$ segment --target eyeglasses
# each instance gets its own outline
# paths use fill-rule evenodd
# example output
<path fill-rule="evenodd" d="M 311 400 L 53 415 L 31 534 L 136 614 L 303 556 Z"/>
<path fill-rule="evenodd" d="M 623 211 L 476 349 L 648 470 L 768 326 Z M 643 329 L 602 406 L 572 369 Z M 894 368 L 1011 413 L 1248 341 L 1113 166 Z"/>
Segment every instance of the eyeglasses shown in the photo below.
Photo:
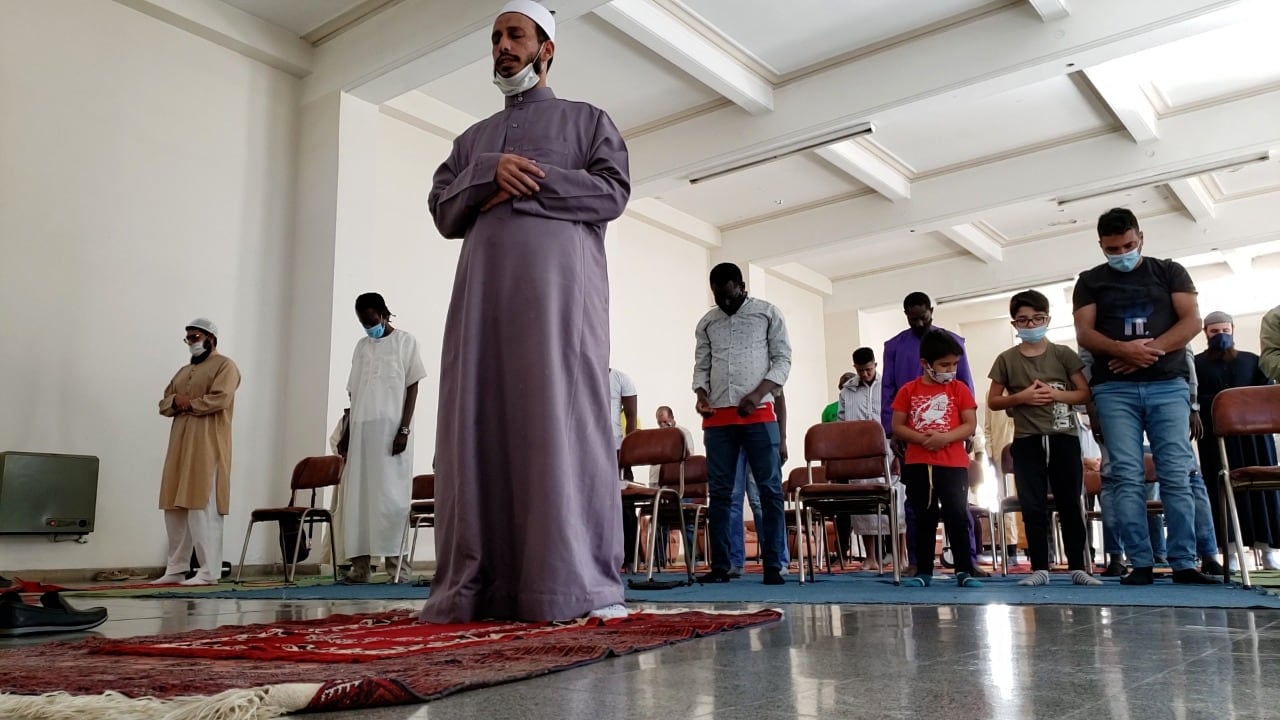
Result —
<path fill-rule="evenodd" d="M 1015 327 L 1022 328 L 1030 328 L 1039 327 L 1046 324 L 1049 320 L 1051 316 L 1044 314 L 1039 314 L 1028 318 L 1024 317 L 1016 318 L 1011 322 Z"/>
<path fill-rule="evenodd" d="M 203 336 L 195 334 L 187 334 L 183 340 L 184 344 L 190 345 L 194 344 L 203 340 Z"/>

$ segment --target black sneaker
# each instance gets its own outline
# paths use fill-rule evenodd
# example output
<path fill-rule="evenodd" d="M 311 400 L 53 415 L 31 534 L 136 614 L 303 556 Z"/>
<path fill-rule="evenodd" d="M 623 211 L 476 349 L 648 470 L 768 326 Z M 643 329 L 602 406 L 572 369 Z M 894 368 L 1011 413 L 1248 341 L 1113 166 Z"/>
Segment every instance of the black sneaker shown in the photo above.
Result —
<path fill-rule="evenodd" d="M 713 569 L 709 572 L 696 576 L 695 581 L 701 584 L 728 583 L 731 579 L 729 572 L 722 570 Z"/>
<path fill-rule="evenodd" d="M 1120 583 L 1123 585 L 1151 585 L 1154 581 L 1153 567 L 1135 567 L 1129 574 L 1121 578 Z"/>
<path fill-rule="evenodd" d="M 1123 577 L 1126 573 L 1126 567 L 1122 562 L 1113 560 L 1109 563 L 1104 571 L 1100 575 L 1104 577 Z"/>
<path fill-rule="evenodd" d="M 1213 577 L 1221 577 L 1225 575 L 1225 569 L 1222 564 L 1211 558 L 1202 561 L 1201 572 L 1206 575 Z"/>
<path fill-rule="evenodd" d="M 766 569 L 764 572 L 763 584 L 768 585 L 784 585 L 786 581 L 784 577 L 778 569 Z"/>
<path fill-rule="evenodd" d="M 17 592 L 11 591 L 0 596 L 0 636 L 12 636 L 41 633 L 84 631 L 98 626 L 107 620 L 107 609 L 100 607 L 78 610 L 71 606 L 56 592 L 46 592 L 41 598 L 41 606 L 26 604 Z"/>
<path fill-rule="evenodd" d="M 1175 584 L 1210 585 L 1214 585 L 1221 584 L 1219 580 L 1209 576 L 1194 568 L 1187 568 L 1172 571 L 1172 579 Z"/>

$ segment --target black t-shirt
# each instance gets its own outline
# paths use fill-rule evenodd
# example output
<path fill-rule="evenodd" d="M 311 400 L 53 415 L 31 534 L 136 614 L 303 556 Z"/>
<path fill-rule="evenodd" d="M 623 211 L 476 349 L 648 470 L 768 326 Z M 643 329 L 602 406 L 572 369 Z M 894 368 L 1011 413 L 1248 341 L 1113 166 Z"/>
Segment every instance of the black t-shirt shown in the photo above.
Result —
<path fill-rule="evenodd" d="M 1095 329 L 1108 338 L 1121 342 L 1145 338 L 1156 339 L 1175 325 L 1179 320 L 1172 301 L 1172 293 L 1196 293 L 1195 285 L 1186 269 L 1173 260 L 1143 257 L 1142 262 L 1130 273 L 1121 272 L 1104 263 L 1082 273 L 1075 286 L 1073 300 L 1074 310 L 1096 304 Z M 1108 366 L 1111 356 L 1096 354 L 1092 372 L 1092 385 L 1112 381 L 1155 381 L 1189 377 L 1185 353 L 1180 350 L 1168 352 L 1150 367 L 1125 375 L 1114 374 Z"/>

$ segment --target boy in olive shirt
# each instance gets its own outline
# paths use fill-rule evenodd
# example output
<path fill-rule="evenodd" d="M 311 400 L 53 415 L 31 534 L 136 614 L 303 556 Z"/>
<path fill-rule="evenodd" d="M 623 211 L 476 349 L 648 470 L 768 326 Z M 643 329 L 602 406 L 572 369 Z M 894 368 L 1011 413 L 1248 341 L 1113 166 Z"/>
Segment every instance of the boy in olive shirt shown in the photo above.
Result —
<path fill-rule="evenodd" d="M 1008 411 L 1014 419 L 1015 438 L 1011 446 L 1017 494 L 1022 506 L 1032 573 L 1018 585 L 1037 586 L 1049 583 L 1049 549 L 1050 514 L 1047 499 L 1050 488 L 1055 500 L 1073 584 L 1099 586 L 1103 583 L 1089 575 L 1083 509 L 1081 503 L 1083 471 L 1077 425 L 1072 407 L 1087 402 L 1090 394 L 1079 356 L 1069 348 L 1046 340 L 1050 320 L 1048 299 L 1038 291 L 1028 290 L 1016 294 L 1010 301 L 1010 314 L 1021 343 L 1000 354 L 991 368 L 987 407 L 990 412 Z"/>

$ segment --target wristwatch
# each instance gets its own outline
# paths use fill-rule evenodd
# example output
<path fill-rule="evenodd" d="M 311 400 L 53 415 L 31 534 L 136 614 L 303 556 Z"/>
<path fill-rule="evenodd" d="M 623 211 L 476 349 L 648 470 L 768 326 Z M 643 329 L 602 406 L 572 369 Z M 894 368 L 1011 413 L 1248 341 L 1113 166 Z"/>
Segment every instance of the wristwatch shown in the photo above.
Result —
<path fill-rule="evenodd" d="M 1191 402 L 1190 408 L 1192 412 L 1199 412 L 1201 408 L 1200 404 L 1197 402 Z"/>
<path fill-rule="evenodd" d="M 401 435 L 406 436 L 410 435 L 410 427 L 401 427 L 398 434 Z"/>

